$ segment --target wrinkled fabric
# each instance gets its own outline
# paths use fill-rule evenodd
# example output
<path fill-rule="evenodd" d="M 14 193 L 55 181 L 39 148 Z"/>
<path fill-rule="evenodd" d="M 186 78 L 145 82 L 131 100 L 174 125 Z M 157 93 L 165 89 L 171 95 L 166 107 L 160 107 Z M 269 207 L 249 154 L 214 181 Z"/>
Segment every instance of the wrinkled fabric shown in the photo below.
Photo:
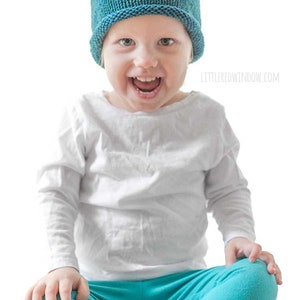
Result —
<path fill-rule="evenodd" d="M 167 276 L 159 277 L 154 279 L 133 281 L 89 281 L 90 296 L 87 300 L 99 300 L 103 299 L 116 300 L 209 300 L 275 300 L 277 295 L 278 288 L 276 283 L 275 276 L 267 273 L 265 263 L 259 260 L 253 264 L 246 258 L 238 261 L 229 267 L 220 266 L 203 270 L 198 270 L 172 274 Z M 73 290 L 72 295 L 72 300 L 76 300 L 77 293 Z M 58 295 L 57 300 L 62 300 Z"/>
<path fill-rule="evenodd" d="M 39 197 L 45 213 L 46 226 L 51 254 L 52 268 L 71 266 L 77 268 L 90 280 L 131 280 L 152 278 L 182 271 L 205 268 L 204 257 L 207 251 L 205 235 L 207 227 L 207 211 L 211 212 L 217 221 L 225 243 L 230 239 L 237 236 L 254 240 L 254 233 L 249 190 L 246 181 L 236 163 L 239 144 L 227 120 L 222 106 L 201 93 L 192 92 L 183 100 L 151 113 L 139 112 L 134 113 L 115 108 L 108 103 L 103 94 L 88 94 L 67 107 L 57 135 L 57 139 L 53 143 L 53 153 L 39 172 Z"/>

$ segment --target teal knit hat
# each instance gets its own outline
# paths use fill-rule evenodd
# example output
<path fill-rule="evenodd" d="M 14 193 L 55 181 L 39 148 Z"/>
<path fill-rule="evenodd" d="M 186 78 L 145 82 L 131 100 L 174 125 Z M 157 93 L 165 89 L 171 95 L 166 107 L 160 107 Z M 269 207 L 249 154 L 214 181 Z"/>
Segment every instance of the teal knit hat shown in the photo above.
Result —
<path fill-rule="evenodd" d="M 101 53 L 104 39 L 106 34 L 113 24 L 119 21 L 133 17 L 145 15 L 163 15 L 175 18 L 182 22 L 186 28 L 190 36 L 193 46 L 193 63 L 202 56 L 204 48 L 204 39 L 201 30 L 200 7 L 199 0 L 91 0 L 92 24 L 92 31 L 93 33 L 90 42 L 91 52 L 94 59 L 101 66 Z"/>

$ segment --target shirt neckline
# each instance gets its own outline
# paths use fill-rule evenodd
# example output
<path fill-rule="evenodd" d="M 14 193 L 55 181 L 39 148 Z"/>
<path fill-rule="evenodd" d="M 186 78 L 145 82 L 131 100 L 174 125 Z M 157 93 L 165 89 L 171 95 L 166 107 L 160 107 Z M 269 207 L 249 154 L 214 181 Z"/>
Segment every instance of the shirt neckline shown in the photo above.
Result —
<path fill-rule="evenodd" d="M 162 107 L 159 109 L 155 111 L 151 112 L 145 112 L 141 111 L 135 112 L 131 112 L 127 110 L 113 106 L 107 99 L 105 96 L 106 91 L 102 91 L 100 95 L 100 99 L 101 101 L 108 109 L 113 111 L 119 114 L 135 116 L 154 116 L 172 113 L 172 112 L 177 111 L 181 109 L 186 106 L 195 99 L 196 92 L 194 91 L 189 92 L 186 97 L 185 97 L 181 100 L 166 106 Z"/>

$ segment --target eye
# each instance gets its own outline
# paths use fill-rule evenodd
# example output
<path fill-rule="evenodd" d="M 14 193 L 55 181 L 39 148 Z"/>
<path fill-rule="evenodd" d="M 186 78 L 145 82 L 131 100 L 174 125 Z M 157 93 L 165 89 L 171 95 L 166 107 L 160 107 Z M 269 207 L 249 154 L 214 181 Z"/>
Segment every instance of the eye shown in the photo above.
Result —
<path fill-rule="evenodd" d="M 119 44 L 122 46 L 129 47 L 127 46 L 131 46 L 135 44 L 133 40 L 130 38 L 123 38 L 119 40 Z"/>
<path fill-rule="evenodd" d="M 160 45 L 165 46 L 169 46 L 173 44 L 174 42 L 175 41 L 171 38 L 161 38 L 158 43 Z"/>

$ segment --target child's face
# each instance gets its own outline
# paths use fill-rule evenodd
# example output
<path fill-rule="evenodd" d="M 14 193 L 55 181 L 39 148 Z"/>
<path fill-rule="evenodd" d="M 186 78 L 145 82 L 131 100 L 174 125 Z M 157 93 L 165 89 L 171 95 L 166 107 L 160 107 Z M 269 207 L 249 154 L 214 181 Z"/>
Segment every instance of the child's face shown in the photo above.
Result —
<path fill-rule="evenodd" d="M 164 106 L 181 100 L 184 96 L 179 90 L 183 83 L 186 73 L 188 65 L 192 58 L 192 43 L 182 23 L 175 19 L 170 17 L 155 15 L 149 15 L 131 18 L 114 24 L 109 31 L 104 41 L 102 54 L 108 78 L 113 87 L 113 91 L 107 95 L 109 101 L 117 107 L 131 111 L 142 111 L 149 112 L 154 111 Z"/>

